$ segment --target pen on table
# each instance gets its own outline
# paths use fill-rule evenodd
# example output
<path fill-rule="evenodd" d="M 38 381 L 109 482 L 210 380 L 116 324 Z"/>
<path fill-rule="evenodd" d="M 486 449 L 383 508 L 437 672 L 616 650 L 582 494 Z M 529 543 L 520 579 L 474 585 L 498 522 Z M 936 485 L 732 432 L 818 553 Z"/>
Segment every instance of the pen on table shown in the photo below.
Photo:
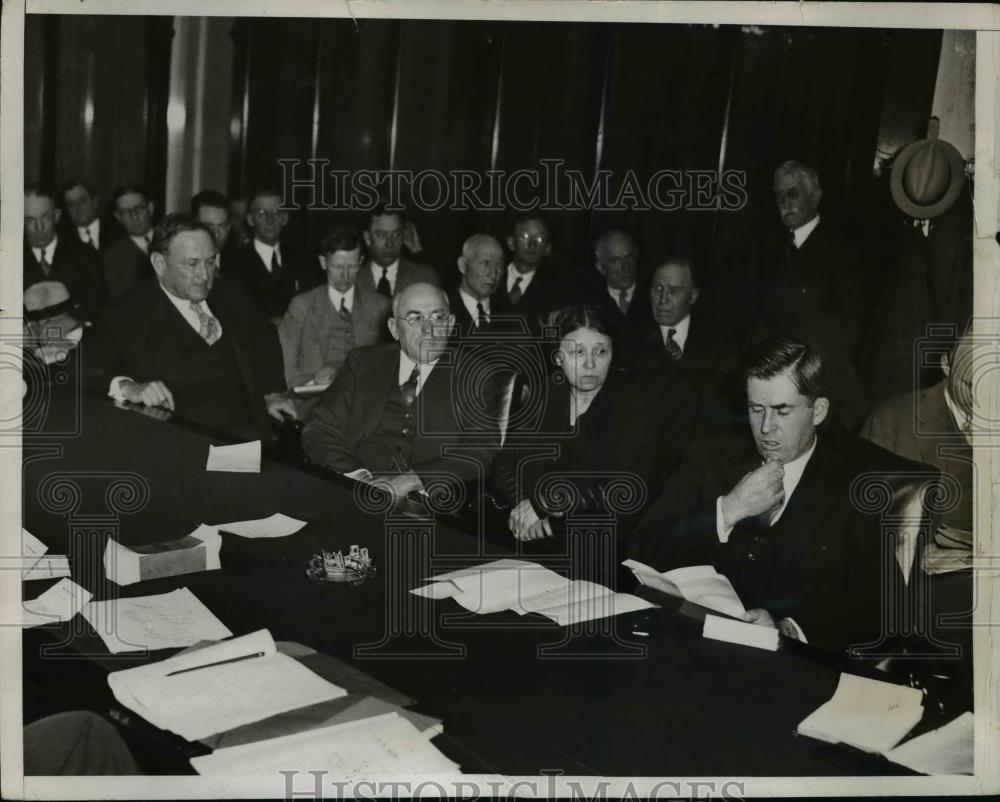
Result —
<path fill-rule="evenodd" d="M 207 668 L 253 659 L 264 656 L 265 652 L 261 651 L 253 654 L 245 655 L 191 667 L 175 670 L 166 674 L 167 677 Z"/>

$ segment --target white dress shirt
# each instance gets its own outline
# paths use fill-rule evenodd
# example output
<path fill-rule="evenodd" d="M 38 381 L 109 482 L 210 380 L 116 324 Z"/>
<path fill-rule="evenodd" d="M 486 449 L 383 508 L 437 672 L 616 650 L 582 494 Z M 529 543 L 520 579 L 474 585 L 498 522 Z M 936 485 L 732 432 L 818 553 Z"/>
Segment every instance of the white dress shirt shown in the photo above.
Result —
<path fill-rule="evenodd" d="M 400 362 L 398 376 L 398 385 L 402 385 L 409 380 L 414 368 L 418 365 L 404 352 L 400 348 Z M 415 390 L 415 395 L 419 395 L 423 388 L 431 372 L 440 360 L 436 359 L 434 361 L 424 364 L 419 365 L 419 374 L 417 386 Z"/>
<path fill-rule="evenodd" d="M 32 248 L 33 254 L 36 260 L 40 264 L 42 254 L 44 251 L 45 259 L 51 270 L 54 254 L 59 236 L 55 236 L 49 244 L 44 249 Z"/>
<path fill-rule="evenodd" d="M 673 339 L 680 349 L 683 354 L 688 336 L 691 322 L 690 313 L 674 326 L 662 325 L 659 326 L 663 343 L 666 345 L 668 338 L 668 331 L 673 329 L 675 333 Z"/>
<path fill-rule="evenodd" d="M 152 237 L 152 231 L 150 231 L 145 234 L 140 236 L 130 236 L 131 239 L 142 252 L 148 255 L 149 253 L 149 248 Z"/>
<path fill-rule="evenodd" d="M 399 265 L 398 259 L 385 268 L 372 261 L 370 267 L 373 279 L 373 286 L 377 288 L 383 274 L 383 269 L 385 269 L 385 274 L 390 286 L 391 293 L 395 294 Z"/>
<path fill-rule="evenodd" d="M 463 287 L 459 287 L 459 295 L 462 302 L 472 319 L 474 325 L 478 326 L 479 314 L 477 304 L 481 304 L 487 324 L 490 319 L 490 298 L 480 300 L 468 293 Z"/>
<path fill-rule="evenodd" d="M 794 245 L 797 249 L 801 248 L 803 244 L 809 236 L 815 229 L 818 225 L 820 221 L 820 217 L 818 213 L 814 218 L 801 226 L 793 230 L 793 239 Z"/>
<path fill-rule="evenodd" d="M 332 286 L 328 284 L 328 296 L 334 308 L 339 312 L 343 304 L 349 312 L 353 312 L 354 292 L 355 289 L 353 285 L 346 293 L 341 293 Z"/>
<path fill-rule="evenodd" d="M 535 270 L 525 273 L 520 273 L 512 262 L 507 266 L 507 288 L 508 294 L 512 289 L 517 279 L 521 278 L 520 288 L 523 295 L 537 271 Z"/>
<path fill-rule="evenodd" d="M 280 249 L 280 244 L 269 245 L 255 238 L 253 240 L 253 247 L 262 260 L 268 272 L 272 272 L 272 255 L 277 254 L 278 265 L 283 265 L 282 255 Z"/>
<path fill-rule="evenodd" d="M 82 242 L 89 243 L 97 250 L 100 246 L 100 218 L 96 218 L 87 226 L 83 226 L 77 227 L 78 235 Z"/>
<path fill-rule="evenodd" d="M 608 293 L 616 307 L 621 308 L 621 304 L 620 297 L 623 290 L 615 289 L 608 285 L 606 285 Z M 636 287 L 635 283 L 632 286 L 624 290 L 626 307 L 631 305 Z"/>

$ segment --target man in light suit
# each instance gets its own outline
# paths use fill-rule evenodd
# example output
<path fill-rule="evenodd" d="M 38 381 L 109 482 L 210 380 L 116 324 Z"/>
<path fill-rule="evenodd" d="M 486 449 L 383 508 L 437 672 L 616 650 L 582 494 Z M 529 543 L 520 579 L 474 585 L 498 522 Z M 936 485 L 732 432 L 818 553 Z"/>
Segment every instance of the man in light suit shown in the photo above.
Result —
<path fill-rule="evenodd" d="M 153 234 L 153 224 L 154 204 L 149 200 L 145 190 L 136 185 L 123 185 L 116 189 L 112 197 L 114 216 L 127 233 L 111 245 L 101 255 L 105 278 L 111 297 L 116 299 L 126 294 L 143 279 L 153 274 L 149 256 L 149 249 Z"/>
<path fill-rule="evenodd" d="M 446 294 L 432 284 L 417 282 L 396 295 L 388 328 L 397 343 L 354 349 L 331 387 L 324 393 L 305 426 L 302 439 L 303 448 L 312 461 L 354 478 L 367 481 L 375 473 L 389 474 L 386 480 L 397 500 L 424 489 L 430 482 L 469 483 L 488 473 L 499 434 L 481 421 L 498 421 L 496 394 L 471 386 L 475 374 L 465 374 L 461 359 L 448 349 L 448 337 L 454 321 Z M 464 446 L 461 458 L 444 453 L 448 446 Z M 477 398 L 485 398 L 486 408 L 470 408 Z"/>
<path fill-rule="evenodd" d="M 357 285 L 356 280 L 362 261 L 361 240 L 353 229 L 341 227 L 333 230 L 322 242 L 319 261 L 327 276 L 327 284 L 296 296 L 292 301 L 279 327 L 285 366 L 285 375 L 289 388 L 305 385 L 324 385 L 333 381 L 351 350 L 358 347 L 376 344 L 383 338 L 392 303 L 380 294 Z"/>
<path fill-rule="evenodd" d="M 84 337 L 85 379 L 94 390 L 105 392 L 117 400 L 172 410 L 180 416 L 238 436 L 270 439 L 269 418 L 295 417 L 295 407 L 285 394 L 280 345 L 276 331 L 235 281 L 215 281 L 216 240 L 205 225 L 184 214 L 168 214 L 156 228 L 151 247 L 154 276 L 141 282 L 129 296 L 107 307 L 98 322 Z"/>
<path fill-rule="evenodd" d="M 876 516 L 865 516 L 852 501 L 852 486 L 859 472 L 853 451 L 816 430 L 829 413 L 821 359 L 809 346 L 789 339 L 771 339 L 749 349 L 744 367 L 751 437 L 734 434 L 693 443 L 630 539 L 630 555 L 661 571 L 707 563 L 729 578 L 747 609 L 746 619 L 834 652 L 879 634 L 882 582 L 880 526 Z"/>
<path fill-rule="evenodd" d="M 383 203 L 371 211 L 367 217 L 367 226 L 363 233 L 364 240 L 369 257 L 357 278 L 358 285 L 366 289 L 376 291 L 390 299 L 413 283 L 422 282 L 440 286 L 439 276 L 433 267 L 409 260 L 402 255 L 406 218 L 402 211 L 387 209 Z"/>

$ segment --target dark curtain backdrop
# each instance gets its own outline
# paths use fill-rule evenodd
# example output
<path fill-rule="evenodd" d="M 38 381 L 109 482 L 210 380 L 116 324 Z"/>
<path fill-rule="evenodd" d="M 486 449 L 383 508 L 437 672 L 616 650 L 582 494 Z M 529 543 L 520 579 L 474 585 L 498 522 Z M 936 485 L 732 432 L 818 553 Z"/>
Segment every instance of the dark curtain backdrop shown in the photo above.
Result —
<path fill-rule="evenodd" d="M 922 135 L 933 93 L 941 32 L 627 24 L 277 19 L 234 20 L 234 82 L 230 98 L 230 150 L 211 156 L 229 160 L 230 192 L 282 181 L 278 159 L 300 160 L 300 179 L 310 158 L 323 158 L 336 170 L 512 170 L 537 168 L 541 159 L 558 159 L 590 181 L 598 168 L 612 172 L 611 196 L 631 169 L 642 186 L 657 169 L 745 171 L 749 203 L 741 211 L 549 212 L 558 259 L 573 269 L 592 264 L 591 244 L 599 230 L 612 225 L 632 230 L 639 242 L 641 268 L 647 271 L 672 248 L 685 248 L 699 261 L 707 296 L 726 286 L 739 305 L 740 287 L 754 277 L 752 240 L 776 226 L 770 186 L 774 166 L 793 156 L 818 167 L 824 187 L 823 213 L 871 242 L 870 254 L 890 250 L 878 237 L 891 213 L 886 180 L 872 176 L 879 131 L 892 124 L 909 141 Z M 91 176 L 105 194 L 121 180 L 145 180 L 162 199 L 171 18 L 28 16 L 26 35 L 26 173 L 57 182 L 74 173 Z M 514 215 L 511 211 L 412 211 L 425 248 L 421 257 L 452 276 L 461 242 L 477 230 L 505 236 Z M 331 225 L 360 219 L 347 211 L 295 211 L 289 234 L 313 248 Z M 93 121 L 87 124 L 86 99 L 93 103 Z"/>

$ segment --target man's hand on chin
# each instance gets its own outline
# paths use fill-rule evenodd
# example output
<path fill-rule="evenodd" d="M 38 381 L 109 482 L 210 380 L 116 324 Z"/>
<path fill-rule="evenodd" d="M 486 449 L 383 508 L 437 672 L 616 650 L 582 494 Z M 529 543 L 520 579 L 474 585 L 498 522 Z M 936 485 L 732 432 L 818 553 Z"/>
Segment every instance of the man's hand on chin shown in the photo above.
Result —
<path fill-rule="evenodd" d="M 265 404 L 268 415 L 276 420 L 280 421 L 287 417 L 292 419 L 296 419 L 297 415 L 294 403 L 285 392 L 269 394 L 265 396 Z"/>

